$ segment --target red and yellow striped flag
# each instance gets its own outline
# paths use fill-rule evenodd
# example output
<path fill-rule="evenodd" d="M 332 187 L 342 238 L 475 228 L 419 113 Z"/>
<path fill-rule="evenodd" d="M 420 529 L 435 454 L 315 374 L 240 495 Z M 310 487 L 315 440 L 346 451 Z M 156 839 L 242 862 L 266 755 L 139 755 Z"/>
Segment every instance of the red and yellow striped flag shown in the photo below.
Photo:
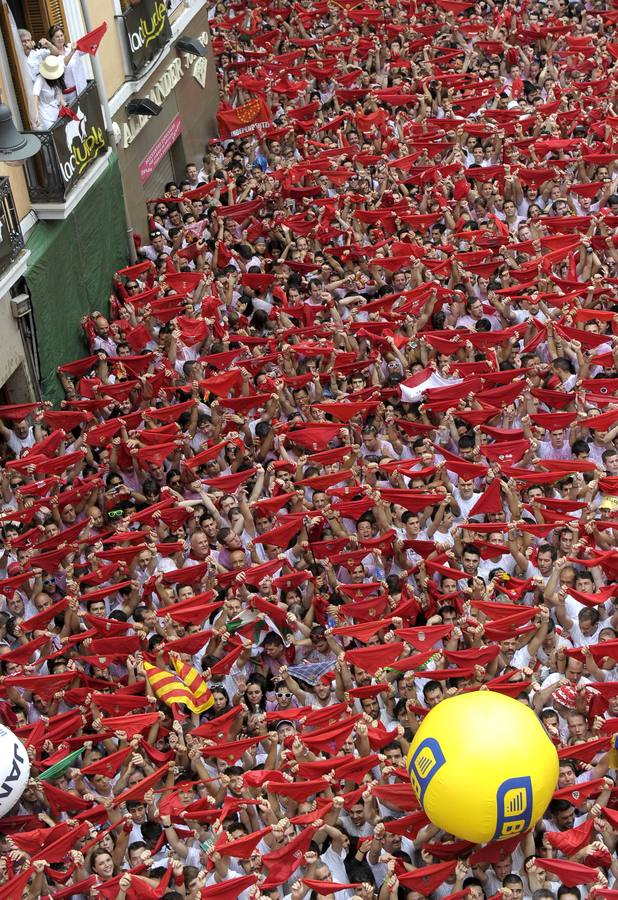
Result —
<path fill-rule="evenodd" d="M 191 691 L 195 699 L 196 707 L 196 712 L 202 712 L 210 708 L 214 702 L 213 696 L 205 680 L 191 664 L 184 662 L 176 656 L 171 656 L 171 660 L 177 674 L 182 681 Z"/>
<path fill-rule="evenodd" d="M 169 672 L 149 663 L 144 663 L 144 670 L 146 677 L 156 696 L 170 707 L 175 704 L 184 706 L 197 714 L 212 706 L 213 699 L 211 695 L 206 706 L 196 698 L 193 692 L 178 675 Z"/>

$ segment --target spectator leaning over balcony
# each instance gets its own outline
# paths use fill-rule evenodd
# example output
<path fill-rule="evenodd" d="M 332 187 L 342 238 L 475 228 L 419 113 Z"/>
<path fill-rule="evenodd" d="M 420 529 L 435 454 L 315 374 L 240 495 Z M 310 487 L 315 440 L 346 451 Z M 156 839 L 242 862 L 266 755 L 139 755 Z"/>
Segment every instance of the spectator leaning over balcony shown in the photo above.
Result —
<path fill-rule="evenodd" d="M 62 25 L 53 25 L 48 32 L 48 37 L 52 47 L 63 60 L 65 67 L 64 78 L 68 100 L 71 101 L 85 90 L 87 86 L 87 74 L 84 59 L 85 55 L 74 46 L 66 42 L 64 29 Z"/>

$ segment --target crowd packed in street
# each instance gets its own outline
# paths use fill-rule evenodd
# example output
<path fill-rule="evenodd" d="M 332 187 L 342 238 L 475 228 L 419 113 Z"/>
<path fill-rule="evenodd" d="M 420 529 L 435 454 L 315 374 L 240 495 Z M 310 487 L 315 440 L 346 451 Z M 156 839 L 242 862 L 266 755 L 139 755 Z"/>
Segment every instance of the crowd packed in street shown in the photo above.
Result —
<path fill-rule="evenodd" d="M 210 25 L 221 98 L 219 135 L 159 197 L 148 197 L 149 231 L 136 239 L 139 262 L 113 274 L 111 296 L 81 322 L 85 354 L 58 367 L 64 400 L 0 407 L 0 719 L 25 744 L 31 769 L 27 790 L 0 823 L 0 898 L 223 900 L 578 900 L 617 897 L 618 792 L 613 744 L 618 722 L 618 149 L 616 8 L 602 2 L 463 0 L 316 0 L 272 3 L 217 3 Z M 428 711 L 457 693 L 488 690 L 505 694 L 532 708 L 559 752 L 560 772 L 553 801 L 533 830 L 484 846 L 472 845 L 434 827 L 418 804 L 405 767 L 408 748 Z"/>

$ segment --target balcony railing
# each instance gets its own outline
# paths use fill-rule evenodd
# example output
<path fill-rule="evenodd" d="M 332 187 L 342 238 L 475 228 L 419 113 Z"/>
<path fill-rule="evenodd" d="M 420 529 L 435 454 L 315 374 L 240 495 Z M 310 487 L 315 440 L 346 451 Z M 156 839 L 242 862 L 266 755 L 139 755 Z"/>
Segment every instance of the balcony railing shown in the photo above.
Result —
<path fill-rule="evenodd" d="M 8 177 L 0 177 L 0 273 L 4 272 L 16 259 L 24 246 L 24 240 Z"/>
<path fill-rule="evenodd" d="M 73 189 L 88 174 L 96 160 L 104 156 L 108 147 L 108 140 L 96 84 L 93 80 L 70 104 L 74 117 L 60 117 L 49 130 L 35 132 L 42 144 L 41 150 L 24 164 L 30 199 L 33 204 L 64 203 Z"/>

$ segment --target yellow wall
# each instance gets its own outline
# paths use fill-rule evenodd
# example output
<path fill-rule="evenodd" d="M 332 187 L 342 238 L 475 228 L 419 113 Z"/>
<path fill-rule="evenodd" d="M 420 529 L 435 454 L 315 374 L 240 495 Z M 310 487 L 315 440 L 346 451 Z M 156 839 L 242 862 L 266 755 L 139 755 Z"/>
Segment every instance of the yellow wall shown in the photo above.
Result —
<path fill-rule="evenodd" d="M 0 177 L 8 176 L 18 215 L 20 220 L 24 218 L 29 213 L 31 206 L 29 197 L 23 168 L 20 166 L 8 166 L 0 163 Z"/>
<path fill-rule="evenodd" d="M 88 0 L 88 6 L 93 28 L 101 24 L 105 19 L 108 29 L 97 54 L 101 64 L 106 91 L 109 99 L 119 89 L 125 80 L 124 65 L 119 30 L 123 23 L 117 23 L 114 17 L 114 7 L 113 0 Z"/>

